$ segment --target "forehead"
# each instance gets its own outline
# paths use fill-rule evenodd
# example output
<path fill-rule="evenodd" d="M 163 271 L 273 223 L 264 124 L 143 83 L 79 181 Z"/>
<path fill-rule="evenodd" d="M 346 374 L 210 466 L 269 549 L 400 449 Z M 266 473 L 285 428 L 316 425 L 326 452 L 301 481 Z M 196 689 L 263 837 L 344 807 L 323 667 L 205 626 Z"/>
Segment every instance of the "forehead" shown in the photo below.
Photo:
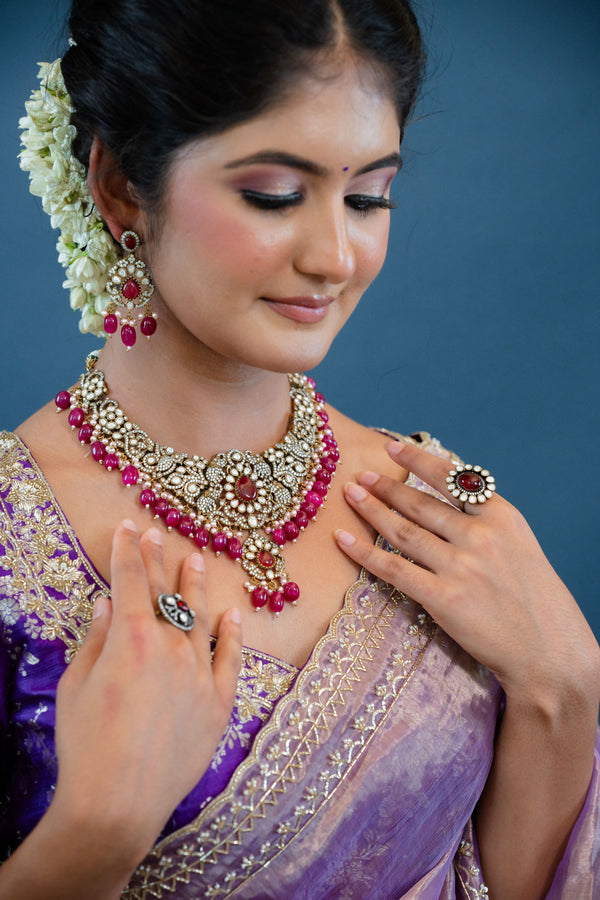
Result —
<path fill-rule="evenodd" d="M 327 167 L 353 169 L 397 150 L 400 142 L 400 126 L 393 100 L 382 79 L 377 77 L 369 65 L 349 62 L 329 72 L 300 78 L 278 102 L 246 122 L 232 127 L 214 136 L 200 139 L 188 147 L 185 156 L 211 164 L 226 165 L 228 160 L 258 152 L 266 147 L 278 149 L 313 159 Z"/>

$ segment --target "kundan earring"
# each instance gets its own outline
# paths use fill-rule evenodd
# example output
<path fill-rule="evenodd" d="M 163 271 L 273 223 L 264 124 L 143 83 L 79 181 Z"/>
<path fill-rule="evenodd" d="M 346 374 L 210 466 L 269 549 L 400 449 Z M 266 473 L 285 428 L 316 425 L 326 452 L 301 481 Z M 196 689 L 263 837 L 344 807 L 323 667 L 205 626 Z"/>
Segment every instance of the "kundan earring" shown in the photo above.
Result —
<path fill-rule="evenodd" d="M 141 242 L 140 238 L 133 230 L 125 230 L 121 236 L 120 243 L 125 255 L 108 272 L 107 291 L 111 298 L 106 310 L 104 321 L 104 330 L 109 337 L 116 333 L 120 325 L 120 335 L 122 341 L 128 351 L 137 342 L 136 323 L 139 323 L 141 333 L 149 339 L 157 329 L 156 315 L 153 311 L 149 302 L 154 290 L 151 273 L 146 264 L 134 255 Z"/>

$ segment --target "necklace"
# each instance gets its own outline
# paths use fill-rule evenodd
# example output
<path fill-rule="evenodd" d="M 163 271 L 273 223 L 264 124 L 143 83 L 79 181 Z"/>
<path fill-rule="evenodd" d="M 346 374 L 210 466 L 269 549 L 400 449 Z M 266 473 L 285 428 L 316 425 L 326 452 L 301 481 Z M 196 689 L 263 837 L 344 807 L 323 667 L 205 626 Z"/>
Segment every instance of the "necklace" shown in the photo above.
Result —
<path fill-rule="evenodd" d="M 326 496 L 340 456 L 324 406 L 325 402 L 313 379 L 302 374 L 288 374 L 292 414 L 283 439 L 260 454 L 234 449 L 206 458 L 159 445 L 126 416 L 116 400 L 110 396 L 104 374 L 95 368 L 96 358 L 88 358 L 87 369 L 72 392 L 62 391 L 54 398 L 58 412 L 69 410 L 68 422 L 81 443 L 90 447 L 90 456 L 108 471 L 119 471 L 124 487 L 140 486 L 139 503 L 163 521 L 168 531 L 176 530 L 202 550 L 210 547 L 218 556 L 222 553 L 240 563 L 248 577 L 244 586 L 256 611 L 267 605 L 277 617 L 287 601 L 295 606 L 301 591 L 296 583 L 288 579 L 282 549 L 287 541 L 294 542 L 316 515 Z"/>

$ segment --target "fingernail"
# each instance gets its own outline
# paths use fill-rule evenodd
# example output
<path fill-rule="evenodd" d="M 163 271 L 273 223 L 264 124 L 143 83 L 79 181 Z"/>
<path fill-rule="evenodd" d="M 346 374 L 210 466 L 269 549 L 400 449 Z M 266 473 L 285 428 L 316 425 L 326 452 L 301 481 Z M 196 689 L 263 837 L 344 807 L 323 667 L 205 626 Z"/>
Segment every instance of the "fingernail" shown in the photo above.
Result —
<path fill-rule="evenodd" d="M 230 617 L 232 621 L 236 624 L 241 624 L 241 612 L 239 608 L 235 607 L 230 610 Z"/>
<path fill-rule="evenodd" d="M 336 538 L 339 543 L 344 546 L 351 546 L 356 542 L 356 538 L 353 535 L 346 531 L 341 529 L 337 529 L 335 533 Z"/>
<path fill-rule="evenodd" d="M 163 537 L 161 532 L 158 528 L 154 527 L 150 527 L 147 532 L 147 536 L 150 541 L 158 546 L 163 547 Z"/>
<path fill-rule="evenodd" d="M 357 501 L 361 501 L 365 499 L 367 495 L 367 491 L 363 488 L 356 484 L 352 482 L 348 482 L 345 486 L 346 493 L 352 500 Z"/>
<path fill-rule="evenodd" d="M 137 534 L 137 529 L 136 525 L 134 521 L 130 519 L 126 519 L 122 521 L 122 527 L 127 530 L 134 534 Z"/>
<path fill-rule="evenodd" d="M 386 445 L 386 449 L 388 453 L 392 458 L 396 458 L 400 456 L 406 448 L 407 444 L 402 441 L 394 441 L 390 442 Z"/>
<path fill-rule="evenodd" d="M 190 558 L 190 565 L 196 572 L 203 573 L 205 572 L 205 563 L 202 555 L 198 553 L 193 553 Z"/>
<path fill-rule="evenodd" d="M 357 476 L 360 483 L 369 487 L 370 487 L 377 483 L 380 477 L 378 474 L 371 471 L 363 471 Z"/>
<path fill-rule="evenodd" d="M 93 620 L 98 618 L 104 614 L 106 610 L 106 606 L 108 599 L 104 596 L 97 596 L 94 602 L 92 617 Z"/>

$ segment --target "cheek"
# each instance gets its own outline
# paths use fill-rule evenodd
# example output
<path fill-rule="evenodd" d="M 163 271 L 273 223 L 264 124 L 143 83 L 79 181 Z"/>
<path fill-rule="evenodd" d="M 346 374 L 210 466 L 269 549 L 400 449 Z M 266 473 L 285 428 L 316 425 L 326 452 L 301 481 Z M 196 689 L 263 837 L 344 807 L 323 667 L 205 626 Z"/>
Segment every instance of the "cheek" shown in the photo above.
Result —
<path fill-rule="evenodd" d="M 364 289 L 380 272 L 386 257 L 389 234 L 389 215 L 383 222 L 367 234 L 362 234 L 360 239 L 355 245 L 357 275 Z"/>

